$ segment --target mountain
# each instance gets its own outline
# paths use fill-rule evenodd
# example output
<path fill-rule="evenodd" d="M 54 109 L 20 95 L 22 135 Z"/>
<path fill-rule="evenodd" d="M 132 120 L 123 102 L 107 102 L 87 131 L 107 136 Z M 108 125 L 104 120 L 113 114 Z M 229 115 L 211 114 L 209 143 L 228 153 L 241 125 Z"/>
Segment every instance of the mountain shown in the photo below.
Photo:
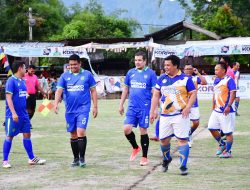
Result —
<path fill-rule="evenodd" d="M 103 6 L 105 13 L 109 15 L 113 12 L 120 9 L 128 11 L 122 14 L 120 18 L 132 18 L 138 21 L 141 25 L 143 30 L 136 33 L 135 36 L 142 36 L 145 34 L 147 34 L 178 22 L 183 20 L 185 16 L 185 11 L 179 4 L 179 3 L 173 0 L 163 0 L 161 7 L 159 8 L 158 4 L 158 0 L 122 0 L 124 1 L 116 0 L 99 0 L 98 2 Z M 70 1 L 66 0 L 62 0 L 67 7 L 69 7 L 77 2 L 83 7 L 89 1 L 85 0 L 72 0 Z"/>

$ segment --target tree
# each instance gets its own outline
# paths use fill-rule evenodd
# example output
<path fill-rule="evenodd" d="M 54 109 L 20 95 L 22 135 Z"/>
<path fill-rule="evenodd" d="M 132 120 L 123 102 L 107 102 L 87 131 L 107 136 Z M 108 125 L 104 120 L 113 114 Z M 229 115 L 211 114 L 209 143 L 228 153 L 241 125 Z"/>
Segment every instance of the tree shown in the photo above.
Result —
<path fill-rule="evenodd" d="M 115 15 L 106 15 L 101 5 L 95 0 L 90 0 L 88 4 L 84 7 L 83 11 L 75 13 L 74 17 L 72 18 L 71 22 L 64 27 L 61 35 L 54 35 L 51 39 L 70 39 L 91 38 L 99 38 L 130 37 L 132 36 L 132 32 L 140 26 L 135 20 L 131 19 L 120 19 Z"/>
<path fill-rule="evenodd" d="M 68 11 L 60 0 L 19 0 L 18 3 L 14 0 L 0 0 L 0 8 L 1 6 L 0 13 L 1 17 L 0 24 L 2 29 L 0 31 L 0 41 L 17 41 L 28 40 L 28 13 L 29 7 L 32 7 L 34 13 L 34 17 L 37 21 L 35 26 L 33 28 L 33 40 L 47 40 L 52 34 L 56 34 L 61 32 L 66 22 Z"/>

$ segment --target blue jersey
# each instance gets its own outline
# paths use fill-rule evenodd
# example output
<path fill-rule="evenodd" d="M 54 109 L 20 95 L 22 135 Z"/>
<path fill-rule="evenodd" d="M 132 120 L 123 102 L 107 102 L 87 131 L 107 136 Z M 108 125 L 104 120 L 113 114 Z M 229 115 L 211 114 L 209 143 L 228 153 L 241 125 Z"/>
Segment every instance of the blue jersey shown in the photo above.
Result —
<path fill-rule="evenodd" d="M 81 69 L 80 73 L 75 74 L 69 71 L 62 74 L 58 82 L 57 88 L 63 88 L 64 92 L 63 93 L 65 104 L 66 109 L 66 113 L 85 113 L 90 111 L 91 104 L 91 100 L 90 89 L 96 86 L 96 83 L 93 76 L 89 71 Z"/>
<path fill-rule="evenodd" d="M 198 90 L 198 84 L 201 84 L 201 79 L 197 76 L 191 76 L 191 77 L 196 89 Z M 195 102 L 192 107 L 198 107 L 198 99 L 197 96 Z"/>
<path fill-rule="evenodd" d="M 25 81 L 16 77 L 14 75 L 8 79 L 6 85 L 5 90 L 6 94 L 12 94 L 12 99 L 15 111 L 19 118 L 20 117 L 25 117 L 28 115 L 26 109 L 26 104 L 27 90 Z M 7 98 L 6 101 L 6 117 L 12 117 L 12 114 L 9 107 L 7 103 Z"/>
<path fill-rule="evenodd" d="M 156 86 L 156 90 L 160 91 L 161 95 L 161 102 L 162 106 L 161 115 L 164 116 L 171 116 L 181 114 L 182 110 L 185 108 L 188 103 L 189 97 L 189 93 L 196 90 L 193 82 L 192 79 L 179 71 L 176 76 L 172 77 L 168 76 L 167 74 L 163 74 L 158 78 Z"/>
<path fill-rule="evenodd" d="M 214 81 L 214 98 L 215 108 L 214 110 L 220 113 L 224 112 L 225 109 L 230 99 L 230 92 L 232 91 L 236 91 L 236 85 L 233 78 L 230 77 L 226 75 L 224 78 L 219 78 L 217 77 Z M 230 113 L 235 112 L 234 108 L 234 104 L 230 106 Z"/>
<path fill-rule="evenodd" d="M 127 75 L 126 76 L 124 84 L 129 87 L 129 102 L 128 106 L 131 107 L 139 109 L 150 109 L 151 104 L 152 92 L 152 88 L 155 86 L 157 78 L 156 75 L 153 70 L 152 70 L 147 67 L 144 68 L 146 69 L 140 70 L 134 68 L 128 71 Z"/>

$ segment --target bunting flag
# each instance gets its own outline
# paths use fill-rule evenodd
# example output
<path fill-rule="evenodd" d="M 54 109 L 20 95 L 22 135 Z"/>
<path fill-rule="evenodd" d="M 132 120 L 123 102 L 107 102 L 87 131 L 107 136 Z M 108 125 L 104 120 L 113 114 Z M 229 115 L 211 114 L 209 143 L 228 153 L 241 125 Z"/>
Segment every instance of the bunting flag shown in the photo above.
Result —
<path fill-rule="evenodd" d="M 42 103 L 38 108 L 38 112 L 40 112 L 43 116 L 47 116 L 51 110 L 52 110 L 54 106 L 50 100 L 46 99 L 44 99 Z"/>
<path fill-rule="evenodd" d="M 3 66 L 4 64 L 5 72 L 9 73 L 6 75 L 10 76 L 8 75 L 12 75 L 12 71 L 11 71 L 9 63 L 7 57 L 4 53 L 4 51 L 2 47 L 0 49 L 0 60 L 2 64 Z"/>

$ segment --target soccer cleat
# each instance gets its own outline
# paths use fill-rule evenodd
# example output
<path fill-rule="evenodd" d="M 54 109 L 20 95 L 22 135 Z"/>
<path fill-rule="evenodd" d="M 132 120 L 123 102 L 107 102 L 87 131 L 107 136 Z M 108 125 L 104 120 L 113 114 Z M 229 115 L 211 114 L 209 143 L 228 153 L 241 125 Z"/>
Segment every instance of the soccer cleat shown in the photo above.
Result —
<path fill-rule="evenodd" d="M 159 139 L 156 135 L 155 137 L 151 137 L 150 140 L 153 141 L 157 141 L 155 142 L 159 141 Z"/>
<path fill-rule="evenodd" d="M 74 167 L 79 166 L 79 158 L 74 158 L 74 159 L 71 164 L 71 167 Z"/>
<path fill-rule="evenodd" d="M 28 164 L 31 165 L 42 165 L 46 163 L 46 160 L 42 159 L 41 159 L 38 157 L 34 157 L 33 159 L 28 161 Z"/>
<path fill-rule="evenodd" d="M 172 160 L 171 156 L 169 160 L 163 160 L 162 167 L 161 171 L 163 172 L 167 172 L 169 164 L 170 164 Z"/>
<path fill-rule="evenodd" d="M 232 158 L 231 150 L 230 152 L 228 152 L 224 151 L 221 155 L 218 156 L 221 158 Z"/>
<path fill-rule="evenodd" d="M 86 163 L 84 158 L 80 158 L 79 161 L 79 166 L 83 168 L 86 167 Z"/>
<path fill-rule="evenodd" d="M 3 161 L 2 166 L 4 168 L 11 168 L 11 166 L 8 161 Z"/>
<path fill-rule="evenodd" d="M 219 146 L 217 151 L 216 154 L 217 156 L 221 155 L 226 148 L 226 146 Z"/>
<path fill-rule="evenodd" d="M 139 152 L 141 151 L 141 147 L 139 145 L 137 149 L 133 149 L 132 152 L 132 153 L 129 160 L 131 161 L 135 160 L 136 157 Z"/>
<path fill-rule="evenodd" d="M 180 167 L 181 175 L 187 175 L 188 174 L 188 170 L 185 166 L 181 166 L 183 167 Z"/>
<path fill-rule="evenodd" d="M 145 157 L 142 157 L 140 161 L 140 165 L 143 166 L 144 166 L 148 165 L 149 161 L 149 159 Z"/>

